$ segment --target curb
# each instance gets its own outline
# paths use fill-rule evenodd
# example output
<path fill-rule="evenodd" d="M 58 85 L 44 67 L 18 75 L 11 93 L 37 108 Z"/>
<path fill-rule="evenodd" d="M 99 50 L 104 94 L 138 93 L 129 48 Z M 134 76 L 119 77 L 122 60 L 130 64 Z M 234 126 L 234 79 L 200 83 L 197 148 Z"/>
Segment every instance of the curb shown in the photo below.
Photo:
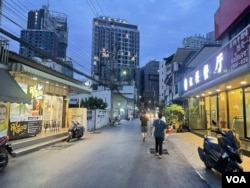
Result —
<path fill-rule="evenodd" d="M 14 157 L 18 157 L 32 152 L 37 151 L 45 147 L 47 147 L 54 144 L 61 142 L 66 141 L 66 138 L 56 138 L 58 139 L 49 140 L 51 141 L 44 142 L 30 146 L 14 150 L 12 153 L 13 158 Z"/>

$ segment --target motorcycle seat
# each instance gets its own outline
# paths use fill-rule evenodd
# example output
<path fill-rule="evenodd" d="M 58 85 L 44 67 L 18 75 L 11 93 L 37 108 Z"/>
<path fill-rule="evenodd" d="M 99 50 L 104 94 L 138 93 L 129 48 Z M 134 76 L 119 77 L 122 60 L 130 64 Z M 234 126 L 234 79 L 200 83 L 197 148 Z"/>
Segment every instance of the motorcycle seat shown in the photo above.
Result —
<path fill-rule="evenodd" d="M 215 150 L 219 152 L 220 150 L 220 146 L 219 148 L 218 142 L 216 138 L 210 136 L 206 136 L 206 139 L 210 146 L 211 147 Z"/>
<path fill-rule="evenodd" d="M 204 138 L 208 140 L 208 142 L 213 143 L 219 144 L 218 143 L 217 138 L 211 136 L 207 136 Z"/>

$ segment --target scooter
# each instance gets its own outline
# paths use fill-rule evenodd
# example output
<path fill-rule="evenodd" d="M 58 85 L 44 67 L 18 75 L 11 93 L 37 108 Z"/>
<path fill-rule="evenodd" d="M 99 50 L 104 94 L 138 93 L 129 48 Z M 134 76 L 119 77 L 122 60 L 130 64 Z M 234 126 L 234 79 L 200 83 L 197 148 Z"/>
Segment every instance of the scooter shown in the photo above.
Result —
<path fill-rule="evenodd" d="M 207 169 L 211 169 L 212 168 L 216 170 L 221 173 L 226 172 L 243 172 L 243 168 L 238 164 L 242 163 L 242 156 L 241 143 L 239 139 L 238 134 L 233 131 L 234 130 L 223 131 L 220 129 L 213 129 L 210 131 L 216 133 L 217 139 L 213 137 L 205 135 L 204 138 L 203 144 L 203 148 L 199 147 L 198 148 L 198 153 L 200 158 L 204 163 Z M 216 121 L 212 121 L 214 122 L 212 123 L 216 125 Z"/>
<path fill-rule="evenodd" d="M 4 170 L 7 167 L 9 159 L 8 154 L 12 155 L 12 150 L 13 152 L 11 144 L 8 142 L 9 140 L 7 136 L 4 137 L 0 138 L 0 172 Z"/>
<path fill-rule="evenodd" d="M 79 122 L 72 121 L 72 124 L 68 130 L 68 136 L 66 140 L 67 142 L 71 141 L 69 140 L 75 138 L 80 139 L 82 137 L 83 137 L 85 130 L 85 129 L 81 124 L 80 126 Z"/>

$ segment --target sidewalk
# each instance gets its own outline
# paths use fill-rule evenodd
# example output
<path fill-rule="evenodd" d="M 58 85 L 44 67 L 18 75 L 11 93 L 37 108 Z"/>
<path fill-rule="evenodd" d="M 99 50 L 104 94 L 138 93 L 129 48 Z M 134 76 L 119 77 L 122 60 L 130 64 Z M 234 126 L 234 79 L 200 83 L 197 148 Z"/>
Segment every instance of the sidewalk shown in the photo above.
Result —
<path fill-rule="evenodd" d="M 198 152 L 197 150 L 198 146 L 203 146 L 203 138 L 191 132 L 184 132 L 182 133 L 173 133 L 169 136 L 168 136 L 166 144 L 167 144 L 168 141 L 174 144 L 183 155 L 194 168 L 200 175 L 203 175 L 205 168 L 204 164 L 199 157 Z M 245 172 L 250 172 L 250 157 L 243 155 L 243 162 L 241 165 L 243 168 Z"/>

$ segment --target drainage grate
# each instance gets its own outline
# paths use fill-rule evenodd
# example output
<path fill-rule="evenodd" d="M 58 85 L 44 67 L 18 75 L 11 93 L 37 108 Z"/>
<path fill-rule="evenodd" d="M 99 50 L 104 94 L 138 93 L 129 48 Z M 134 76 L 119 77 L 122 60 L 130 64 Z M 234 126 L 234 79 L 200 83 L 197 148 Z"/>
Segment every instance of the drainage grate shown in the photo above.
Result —
<path fill-rule="evenodd" d="M 94 131 L 90 133 L 94 134 L 100 134 L 102 132 L 98 131 Z"/>
<path fill-rule="evenodd" d="M 46 148 L 48 150 L 60 150 L 64 149 L 73 145 L 74 144 L 67 144 L 63 145 L 52 145 Z"/>
<path fill-rule="evenodd" d="M 149 153 L 151 154 L 155 154 L 155 149 L 153 148 L 149 148 Z M 166 150 L 168 149 L 163 149 L 162 152 L 163 155 L 169 155 L 168 151 Z"/>

